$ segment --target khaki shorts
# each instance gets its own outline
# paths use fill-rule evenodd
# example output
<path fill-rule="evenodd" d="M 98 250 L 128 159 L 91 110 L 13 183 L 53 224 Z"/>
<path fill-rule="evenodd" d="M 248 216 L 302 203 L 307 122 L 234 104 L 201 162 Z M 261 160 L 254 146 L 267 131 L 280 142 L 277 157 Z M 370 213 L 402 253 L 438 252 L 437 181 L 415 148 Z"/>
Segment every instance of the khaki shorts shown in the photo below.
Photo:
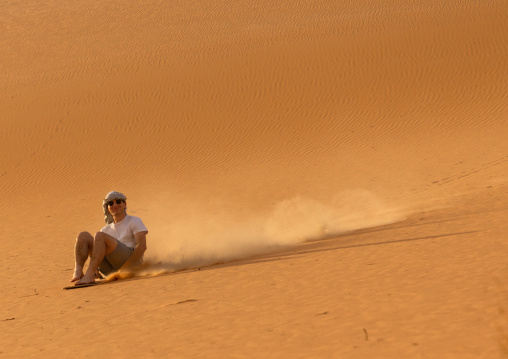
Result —
<path fill-rule="evenodd" d="M 105 257 L 99 266 L 99 270 L 102 274 L 106 276 L 117 271 L 130 257 L 135 249 L 130 247 L 119 241 L 117 241 L 117 245 L 114 251 Z"/>

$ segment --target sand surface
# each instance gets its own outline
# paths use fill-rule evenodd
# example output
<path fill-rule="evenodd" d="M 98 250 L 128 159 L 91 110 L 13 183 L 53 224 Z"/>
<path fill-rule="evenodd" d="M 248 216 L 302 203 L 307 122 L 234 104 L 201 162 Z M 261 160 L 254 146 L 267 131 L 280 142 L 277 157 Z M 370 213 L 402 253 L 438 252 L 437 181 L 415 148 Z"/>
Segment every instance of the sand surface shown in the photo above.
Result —
<path fill-rule="evenodd" d="M 350 1 L 127 1 L 28 1 L 0 3 L 0 253 L 0 357 L 88 357 L 262 358 L 495 358 L 508 356 L 508 243 L 508 80 L 508 4 L 505 0 L 473 1 L 360 0 Z M 103 225 L 100 200 L 112 189 L 127 194 L 129 214 L 141 217 L 149 230 L 146 262 L 154 264 L 137 277 L 64 292 L 72 274 L 74 238 L 81 231 L 97 232 Z"/>

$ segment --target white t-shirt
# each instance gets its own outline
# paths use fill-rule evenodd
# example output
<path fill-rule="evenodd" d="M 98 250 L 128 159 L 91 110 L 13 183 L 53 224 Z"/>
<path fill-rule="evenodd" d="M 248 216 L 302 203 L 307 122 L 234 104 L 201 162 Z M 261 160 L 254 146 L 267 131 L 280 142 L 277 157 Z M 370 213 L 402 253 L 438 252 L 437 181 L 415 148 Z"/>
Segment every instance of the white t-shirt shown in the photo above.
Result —
<path fill-rule="evenodd" d="M 134 234 L 145 231 L 149 232 L 143 223 L 140 218 L 128 215 L 123 219 L 123 220 L 117 223 L 113 222 L 103 227 L 100 231 L 112 236 L 129 247 L 135 248 L 136 244 Z"/>

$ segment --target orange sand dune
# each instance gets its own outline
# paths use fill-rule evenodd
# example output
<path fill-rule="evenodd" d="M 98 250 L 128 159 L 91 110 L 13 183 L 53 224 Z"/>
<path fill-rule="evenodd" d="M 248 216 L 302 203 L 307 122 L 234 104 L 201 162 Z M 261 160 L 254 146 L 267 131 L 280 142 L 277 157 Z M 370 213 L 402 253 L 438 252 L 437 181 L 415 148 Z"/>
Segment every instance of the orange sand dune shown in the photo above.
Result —
<path fill-rule="evenodd" d="M 504 1 L 309 1 L 99 2 L 33 1 L 0 3 L 0 140 L 2 144 L 0 227 L 1 273 L 0 356 L 132 356 L 217 357 L 491 358 L 503 356 L 508 322 L 498 311 L 508 307 L 506 291 L 506 201 L 508 197 L 508 4 Z M 142 218 L 149 229 L 147 263 L 158 263 L 136 278 L 87 289 L 63 291 L 72 273 L 74 237 L 82 230 L 93 232 L 102 228 L 101 198 L 113 189 L 127 194 L 129 212 Z"/>

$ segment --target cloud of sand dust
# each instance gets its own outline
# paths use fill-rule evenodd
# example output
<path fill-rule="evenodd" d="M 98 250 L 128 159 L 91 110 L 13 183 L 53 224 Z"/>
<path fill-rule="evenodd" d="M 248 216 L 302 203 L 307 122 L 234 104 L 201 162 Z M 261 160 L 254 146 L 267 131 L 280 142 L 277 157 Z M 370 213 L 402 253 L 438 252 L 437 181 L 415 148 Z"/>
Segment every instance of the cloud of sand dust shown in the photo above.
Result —
<path fill-rule="evenodd" d="M 341 192 L 334 196 L 326 203 L 299 196 L 279 202 L 269 211 L 248 216 L 240 219 L 225 208 L 220 211 L 202 208 L 195 204 L 184 205 L 180 203 L 172 209 L 158 209 L 157 213 L 161 218 L 151 222 L 148 250 L 145 259 L 148 267 L 137 275 L 146 276 L 205 266 L 217 263 L 248 257 L 299 243 L 333 237 L 350 231 L 392 223 L 404 219 L 403 211 L 398 208 L 392 208 L 383 203 L 370 192 L 363 190 L 351 190 Z M 150 212 L 149 216 L 156 215 Z"/>

